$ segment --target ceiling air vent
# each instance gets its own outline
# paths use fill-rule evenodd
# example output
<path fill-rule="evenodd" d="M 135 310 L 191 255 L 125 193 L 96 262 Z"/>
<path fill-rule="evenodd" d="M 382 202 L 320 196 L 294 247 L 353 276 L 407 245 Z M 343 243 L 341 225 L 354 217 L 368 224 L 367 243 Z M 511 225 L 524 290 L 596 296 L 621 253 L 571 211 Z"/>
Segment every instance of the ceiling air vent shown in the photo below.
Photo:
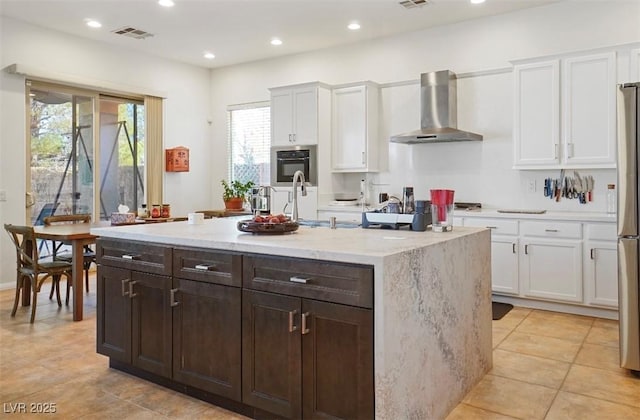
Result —
<path fill-rule="evenodd" d="M 149 37 L 153 37 L 154 35 L 145 31 L 138 29 L 130 27 L 122 27 L 122 28 L 111 31 L 116 34 L 137 39 L 144 39 Z"/>
<path fill-rule="evenodd" d="M 409 9 L 426 5 L 430 2 L 427 0 L 402 0 L 404 1 L 399 1 L 399 4 L 404 7 L 404 8 Z"/>

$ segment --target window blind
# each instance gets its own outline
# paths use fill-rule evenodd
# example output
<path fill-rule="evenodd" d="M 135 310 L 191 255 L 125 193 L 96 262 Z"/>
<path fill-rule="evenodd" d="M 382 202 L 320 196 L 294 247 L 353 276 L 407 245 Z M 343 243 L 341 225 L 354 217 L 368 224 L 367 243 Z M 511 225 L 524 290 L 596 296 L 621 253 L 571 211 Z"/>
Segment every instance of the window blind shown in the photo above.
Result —
<path fill-rule="evenodd" d="M 252 181 L 257 185 L 270 185 L 270 148 L 271 144 L 270 133 L 271 128 L 270 121 L 270 106 L 268 101 L 256 103 L 228 106 L 229 159 L 228 164 L 230 181 L 237 180 L 243 182 Z"/>

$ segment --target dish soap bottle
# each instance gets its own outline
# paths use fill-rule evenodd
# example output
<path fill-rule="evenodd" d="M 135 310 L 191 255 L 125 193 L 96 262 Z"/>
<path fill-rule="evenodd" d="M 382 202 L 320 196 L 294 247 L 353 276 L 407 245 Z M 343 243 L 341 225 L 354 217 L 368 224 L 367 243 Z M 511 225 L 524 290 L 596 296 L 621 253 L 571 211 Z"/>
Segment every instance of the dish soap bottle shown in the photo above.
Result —
<path fill-rule="evenodd" d="M 616 214 L 617 196 L 615 188 L 615 184 L 608 184 L 607 189 L 606 201 L 607 213 L 612 214 Z"/>

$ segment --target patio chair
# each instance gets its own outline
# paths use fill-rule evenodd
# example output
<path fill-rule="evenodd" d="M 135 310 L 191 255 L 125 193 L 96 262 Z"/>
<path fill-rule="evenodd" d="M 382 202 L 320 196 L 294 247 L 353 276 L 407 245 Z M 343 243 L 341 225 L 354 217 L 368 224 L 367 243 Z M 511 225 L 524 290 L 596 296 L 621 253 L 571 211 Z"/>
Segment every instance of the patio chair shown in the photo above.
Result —
<path fill-rule="evenodd" d="M 76 214 L 74 215 L 62 215 L 45 217 L 43 221 L 45 226 L 49 226 L 54 224 L 75 223 L 91 223 L 91 216 L 88 214 Z M 85 245 L 83 253 L 83 269 L 85 273 L 85 284 L 86 292 L 89 293 L 89 270 L 92 263 L 95 263 L 96 259 L 96 253 L 87 245 Z M 72 263 L 72 254 L 68 252 L 57 254 L 63 244 L 60 242 L 53 241 L 52 254 L 53 261 L 62 261 Z M 65 302 L 68 305 L 71 283 L 67 281 L 67 292 Z M 52 287 L 49 298 L 52 298 L 54 291 Z"/>
<path fill-rule="evenodd" d="M 32 306 L 30 323 L 34 323 L 37 303 L 37 295 L 42 285 L 50 276 L 57 292 L 58 306 L 62 306 L 59 293 L 59 282 L 62 275 L 67 276 L 67 282 L 71 282 L 72 270 L 72 265 L 67 262 L 60 261 L 44 262 L 40 262 L 38 258 L 38 249 L 34 230 L 32 226 L 20 226 L 8 224 L 4 224 L 5 229 L 9 235 L 16 249 L 16 261 L 17 277 L 15 298 L 11 316 L 14 317 L 16 313 L 20 295 L 20 292 L 23 288 L 25 278 L 31 279 Z M 28 293 L 25 289 L 22 293 Z"/>

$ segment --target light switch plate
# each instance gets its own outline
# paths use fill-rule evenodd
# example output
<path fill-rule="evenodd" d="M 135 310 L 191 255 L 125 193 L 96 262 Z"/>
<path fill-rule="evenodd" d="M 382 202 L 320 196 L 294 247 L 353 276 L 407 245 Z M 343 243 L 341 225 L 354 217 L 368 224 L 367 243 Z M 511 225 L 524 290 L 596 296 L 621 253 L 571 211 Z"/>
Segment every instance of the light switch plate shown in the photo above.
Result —
<path fill-rule="evenodd" d="M 6 190 L 0 190 L 0 202 L 6 202 L 7 200 L 7 194 Z"/>

